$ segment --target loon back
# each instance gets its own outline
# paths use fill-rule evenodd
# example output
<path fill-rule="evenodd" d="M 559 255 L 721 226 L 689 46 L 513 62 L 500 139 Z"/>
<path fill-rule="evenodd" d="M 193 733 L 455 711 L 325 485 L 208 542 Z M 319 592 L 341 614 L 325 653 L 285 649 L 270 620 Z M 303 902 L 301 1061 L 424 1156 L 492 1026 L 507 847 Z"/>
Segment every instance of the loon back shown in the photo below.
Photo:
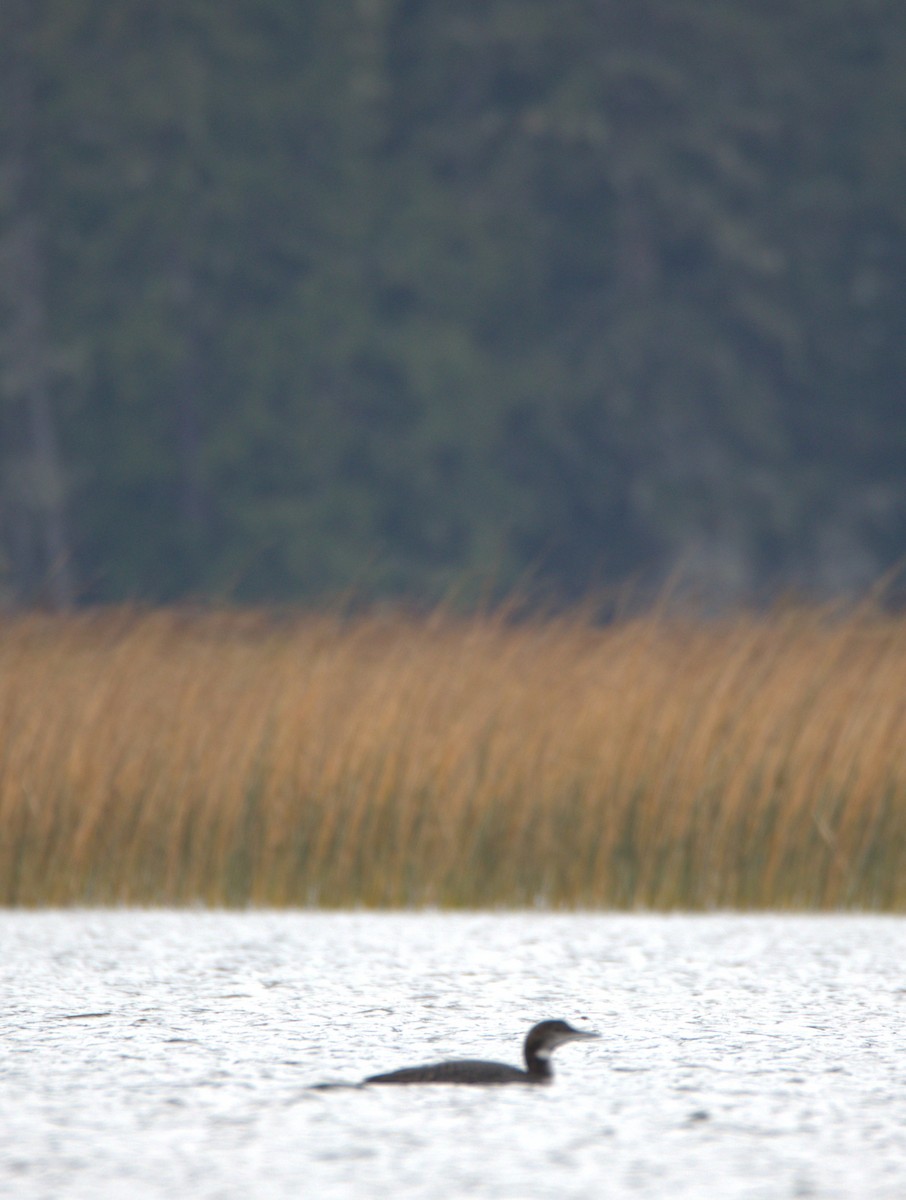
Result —
<path fill-rule="evenodd" d="M 479 1060 L 452 1060 L 433 1064 L 401 1069 L 368 1077 L 364 1083 L 439 1083 L 484 1084 L 521 1083 L 544 1082 L 541 1078 L 536 1079 L 526 1071 L 503 1063 Z"/>
<path fill-rule="evenodd" d="M 455 1060 L 402 1069 L 368 1077 L 362 1082 L 384 1084 L 418 1084 L 437 1083 L 481 1085 L 519 1083 L 528 1084 L 548 1083 L 553 1076 L 549 1058 L 557 1046 L 569 1041 L 597 1038 L 598 1034 L 577 1030 L 561 1019 L 538 1023 L 530 1030 L 524 1043 L 525 1070 L 498 1062 L 478 1060 Z"/>

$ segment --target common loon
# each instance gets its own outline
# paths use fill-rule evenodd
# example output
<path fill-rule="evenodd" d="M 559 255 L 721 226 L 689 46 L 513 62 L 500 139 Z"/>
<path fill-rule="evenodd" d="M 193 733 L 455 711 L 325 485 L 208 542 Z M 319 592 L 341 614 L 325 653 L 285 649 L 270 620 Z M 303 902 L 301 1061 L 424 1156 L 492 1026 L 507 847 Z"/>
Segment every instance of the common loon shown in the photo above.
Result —
<path fill-rule="evenodd" d="M 525 1070 L 499 1062 L 474 1060 L 455 1060 L 402 1069 L 387 1073 L 373 1075 L 363 1080 L 364 1084 L 421 1084 L 434 1083 L 479 1085 L 516 1083 L 541 1084 L 549 1082 L 553 1075 L 550 1060 L 552 1052 L 558 1046 L 570 1041 L 597 1038 L 599 1034 L 577 1030 L 563 1020 L 546 1020 L 532 1027 L 524 1040 Z"/>

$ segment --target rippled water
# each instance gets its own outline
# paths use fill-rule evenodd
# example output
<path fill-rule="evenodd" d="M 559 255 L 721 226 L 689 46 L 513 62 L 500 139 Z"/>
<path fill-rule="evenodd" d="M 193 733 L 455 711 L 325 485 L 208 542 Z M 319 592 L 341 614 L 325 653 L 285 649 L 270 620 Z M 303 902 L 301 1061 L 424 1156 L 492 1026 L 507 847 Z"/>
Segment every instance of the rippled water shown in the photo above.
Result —
<path fill-rule="evenodd" d="M 91 1198 L 474 1197 L 550 1198 L 906 1197 L 906 921 L 892 918 L 816 917 L 235 913 L 122 911 L 0 914 L 0 1195 L 23 1199 Z M 518 1060 L 528 1025 L 545 1017 L 585 1018 L 603 1039 L 563 1047 L 554 1059 L 558 1077 L 550 1088 L 413 1087 L 312 1091 L 305 1085 L 456 1055 Z"/>

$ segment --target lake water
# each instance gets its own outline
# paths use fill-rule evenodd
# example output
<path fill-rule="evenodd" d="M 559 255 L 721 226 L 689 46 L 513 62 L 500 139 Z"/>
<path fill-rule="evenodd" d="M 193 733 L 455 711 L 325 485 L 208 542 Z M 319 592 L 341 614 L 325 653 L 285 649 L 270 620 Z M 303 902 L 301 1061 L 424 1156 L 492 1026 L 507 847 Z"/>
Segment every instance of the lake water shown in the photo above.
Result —
<path fill-rule="evenodd" d="M 680 1198 L 906 1197 L 906 920 L 880 917 L 242 913 L 129 911 L 0 912 L 0 1196 L 21 1200 L 353 1198 Z M 602 1040 L 561 1047 L 551 1087 L 468 1088 L 445 1086 L 316 1091 L 306 1085 L 449 1057 L 486 1057 L 519 1063 L 522 1036 L 533 1022 L 559 1016 L 601 1032 Z"/>

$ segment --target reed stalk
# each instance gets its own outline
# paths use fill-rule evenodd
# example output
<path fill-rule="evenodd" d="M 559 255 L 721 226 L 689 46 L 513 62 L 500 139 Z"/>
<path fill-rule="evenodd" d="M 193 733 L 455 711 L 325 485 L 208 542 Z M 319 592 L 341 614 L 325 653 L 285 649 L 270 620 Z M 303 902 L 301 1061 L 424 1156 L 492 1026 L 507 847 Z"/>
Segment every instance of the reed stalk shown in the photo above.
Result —
<path fill-rule="evenodd" d="M 582 614 L 515 622 L 504 614 L 412 616 L 113 610 L 64 616 L 26 615 L 0 618 L 0 903 L 8 905 L 132 904 L 599 907 L 906 910 L 906 619 L 867 607 L 845 613 L 801 606 L 701 623 L 654 612 L 601 627 Z"/>

